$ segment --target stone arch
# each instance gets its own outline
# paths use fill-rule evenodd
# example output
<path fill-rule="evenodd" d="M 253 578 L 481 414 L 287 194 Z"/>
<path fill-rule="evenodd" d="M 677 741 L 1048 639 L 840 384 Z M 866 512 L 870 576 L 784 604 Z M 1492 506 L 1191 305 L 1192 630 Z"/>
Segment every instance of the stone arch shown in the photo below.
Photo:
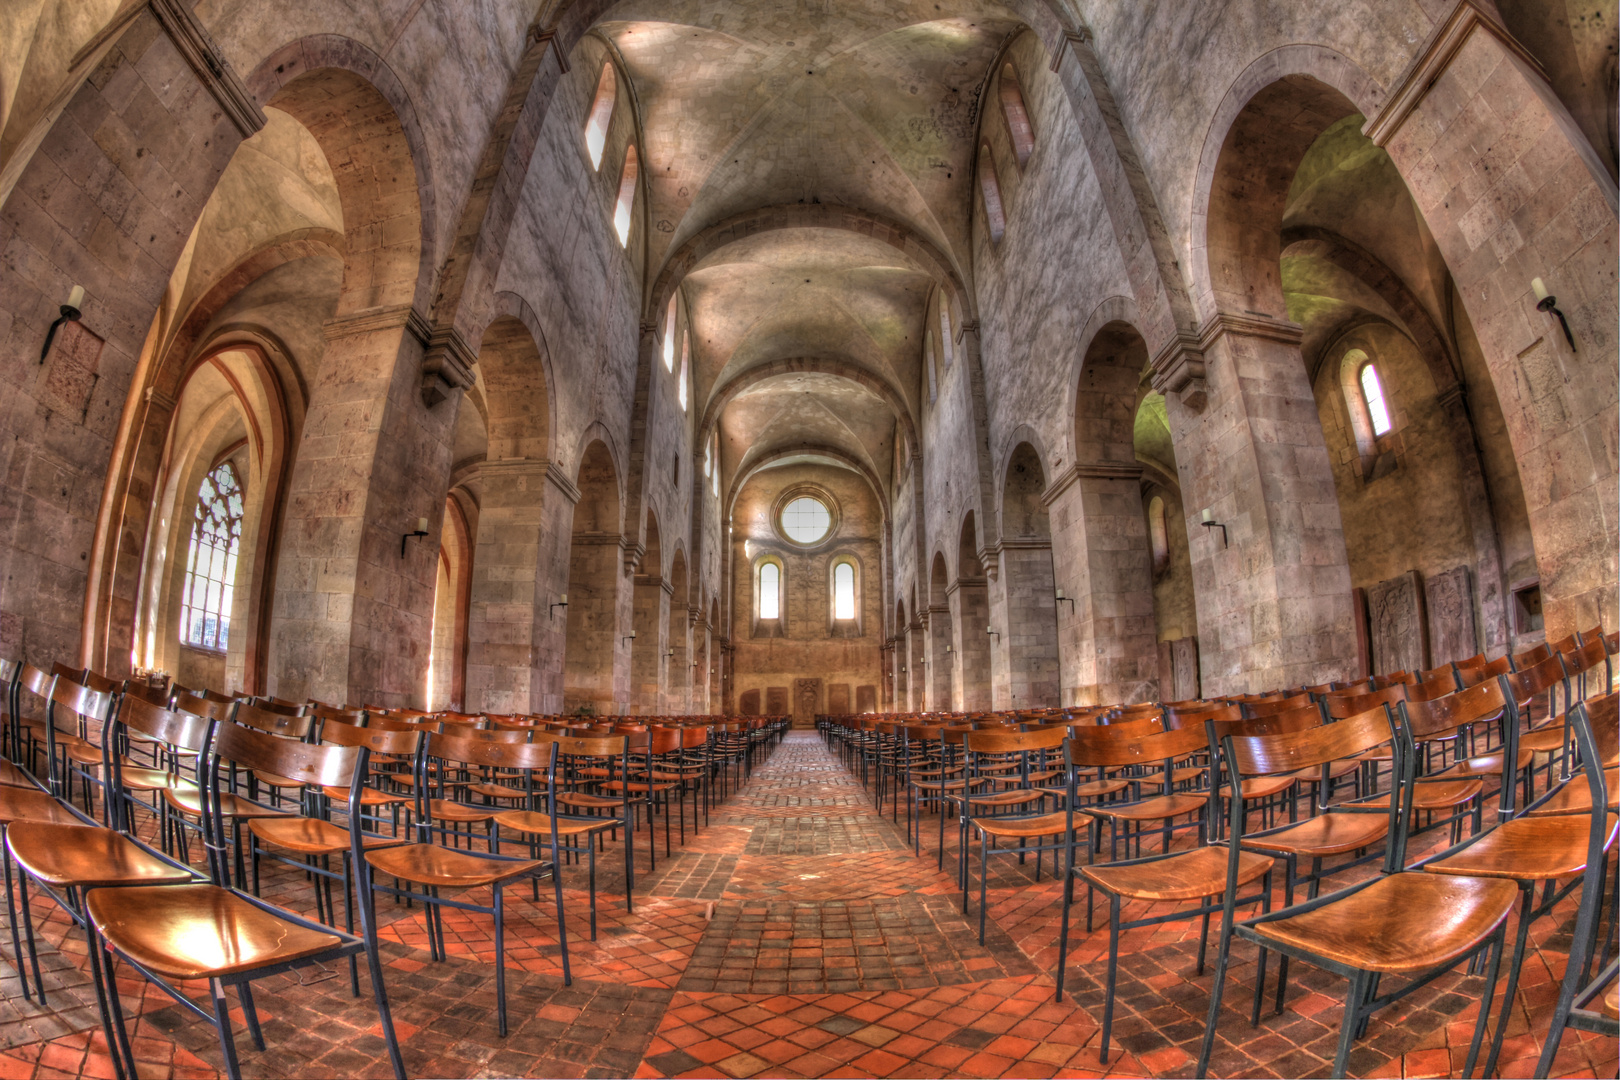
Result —
<path fill-rule="evenodd" d="M 541 461 L 549 458 L 552 409 L 547 367 L 536 340 L 528 326 L 513 316 L 503 315 L 492 320 L 483 335 L 480 348 L 480 366 L 485 391 L 490 461 L 515 460 Z"/>
<path fill-rule="evenodd" d="M 867 465 L 845 451 L 822 444 L 780 449 L 764 456 L 751 464 L 746 471 L 739 471 L 728 488 L 721 512 L 722 521 L 729 520 L 741 491 L 753 477 L 773 463 L 784 458 L 812 454 L 832 458 L 845 464 L 860 474 L 871 490 L 884 520 L 888 521 L 889 509 L 877 476 Z"/>
<path fill-rule="evenodd" d="M 829 229 L 852 232 L 889 244 L 937 281 L 941 287 L 950 289 L 967 321 L 977 321 L 977 307 L 955 263 L 929 241 L 911 229 L 875 213 L 857 207 L 815 203 L 794 203 L 755 208 L 715 223 L 694 234 L 666 257 L 664 265 L 647 296 L 644 321 L 653 321 L 662 312 L 672 291 L 706 258 L 734 242 L 778 229 Z"/>
<path fill-rule="evenodd" d="M 530 386 L 530 394 L 540 393 L 544 411 L 545 444 L 539 456 L 551 461 L 556 457 L 555 437 L 557 422 L 556 382 L 551 352 L 539 316 L 522 296 L 514 292 L 504 290 L 495 294 L 488 313 L 488 319 L 479 327 L 476 340 L 480 342 L 479 361 L 482 366 L 485 362 L 483 351 L 490 329 L 498 323 L 514 322 L 526 329 L 529 338 L 528 347 L 533 351 L 521 350 L 524 356 L 537 364 L 540 382 L 538 387 Z M 488 386 L 489 376 L 487 367 L 483 375 Z M 507 334 L 516 334 L 509 327 Z"/>
<path fill-rule="evenodd" d="M 1050 539 L 1049 515 L 1041 498 L 1045 490 L 1046 463 L 1049 459 L 1039 436 L 1027 423 L 1015 427 L 1003 441 L 1005 450 L 997 456 L 1002 463 L 999 471 L 1001 479 L 997 496 L 997 509 L 1000 520 L 999 534 L 1003 541 L 1020 536 Z M 1016 497 L 1013 512 L 1017 519 L 1009 522 L 1008 496 L 1010 492 Z M 1029 490 L 1030 477 L 1039 478 L 1041 485 L 1038 489 Z M 1017 486 L 1011 486 L 1008 481 L 1015 475 L 1022 478 Z M 1031 531 L 1014 531 L 1014 526 Z"/>
<path fill-rule="evenodd" d="M 422 708 L 432 711 L 445 708 L 461 711 L 466 705 L 469 618 L 474 566 L 474 544 L 478 529 L 477 505 L 465 489 L 451 490 L 447 496 L 437 582 L 434 599 L 434 621 L 429 666 L 430 675 Z"/>
<path fill-rule="evenodd" d="M 682 715 L 691 711 L 692 666 L 690 656 L 690 629 L 687 564 L 683 547 L 677 543 L 671 559 L 667 643 L 665 647 L 667 675 L 667 695 L 665 712 Z"/>
<path fill-rule="evenodd" d="M 621 554 L 622 547 L 620 474 L 606 441 L 591 437 L 584 447 L 575 484 L 581 496 L 574 509 L 569 559 L 567 623 L 564 669 L 564 712 L 584 710 L 599 714 L 614 713 L 626 699 L 628 687 L 621 684 L 619 653 Z"/>
<path fill-rule="evenodd" d="M 782 358 L 749 367 L 713 389 L 699 425 L 694 445 L 700 446 L 718 423 L 720 415 L 728 404 L 748 388 L 770 378 L 797 373 L 826 374 L 845 378 L 872 392 L 888 405 L 902 427 L 909 447 L 920 447 L 913 417 L 903 394 L 886 379 L 851 360 L 836 356 Z"/>
<path fill-rule="evenodd" d="M 345 167 L 334 171 L 338 184 L 348 242 L 339 315 L 380 306 L 409 305 L 419 312 L 427 312 L 435 269 L 436 192 L 422 128 L 405 87 L 383 58 L 359 42 L 337 35 L 313 35 L 290 43 L 265 58 L 245 82 L 262 104 L 289 113 L 313 134 L 330 160 L 342 161 Z"/>
<path fill-rule="evenodd" d="M 1047 486 L 1042 457 L 1034 443 L 1026 439 L 1015 444 L 1002 473 L 1001 587 L 1005 616 L 1003 636 L 995 650 L 997 707 L 1026 708 L 1060 705 L 1060 681 L 1054 568 L 1052 558 L 1050 521 L 1043 495 Z"/>
<path fill-rule="evenodd" d="M 927 643 L 929 656 L 929 708 L 938 711 L 947 711 L 953 708 L 953 689 L 954 623 L 949 603 L 949 575 L 944 552 L 936 550 L 932 559 L 929 582 L 929 614 Z"/>
<path fill-rule="evenodd" d="M 1343 54 L 1318 45 L 1291 45 L 1276 49 L 1255 60 L 1235 79 L 1211 119 L 1193 186 L 1191 277 L 1194 303 L 1206 321 L 1218 312 L 1255 314 L 1286 321 L 1279 274 L 1281 219 L 1294 168 L 1277 168 L 1277 161 L 1298 162 L 1315 139 L 1329 124 L 1351 113 L 1376 114 L 1386 90 Z"/>
<path fill-rule="evenodd" d="M 991 646 L 993 639 L 985 630 L 990 623 L 990 604 L 985 569 L 980 560 L 974 510 L 968 509 L 964 514 L 958 540 L 956 560 L 957 576 L 950 589 L 956 638 L 953 651 L 954 702 L 957 708 L 967 711 L 981 711 L 991 708 Z"/>

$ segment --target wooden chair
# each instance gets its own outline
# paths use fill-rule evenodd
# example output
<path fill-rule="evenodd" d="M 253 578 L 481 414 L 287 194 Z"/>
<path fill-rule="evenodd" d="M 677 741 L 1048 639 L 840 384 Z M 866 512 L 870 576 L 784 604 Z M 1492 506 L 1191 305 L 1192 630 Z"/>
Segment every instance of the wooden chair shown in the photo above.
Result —
<path fill-rule="evenodd" d="M 330 821 L 330 806 L 335 803 L 348 809 L 348 788 L 328 785 L 310 793 L 310 813 L 271 818 L 254 818 L 247 821 L 253 895 L 260 896 L 260 860 L 266 856 L 297 867 L 314 878 L 318 920 L 328 925 L 337 926 L 331 883 L 340 880 L 345 904 L 344 929 L 352 934 L 354 927 L 352 839 L 353 820 L 343 829 Z M 321 745 L 368 748 L 368 760 L 378 754 L 415 759 L 426 735 L 422 730 L 396 731 L 361 728 L 329 720 L 322 725 Z M 380 835 L 363 831 L 367 821 L 375 818 L 366 814 L 367 796 L 375 791 L 363 778 L 360 793 L 360 844 L 364 850 L 371 851 L 408 842 L 408 837 Z M 350 957 L 351 993 L 359 995 L 356 957 Z M 329 861 L 334 854 L 340 858 L 340 871 L 333 871 Z"/>
<path fill-rule="evenodd" d="M 1616 726 L 1616 698 L 1611 696 L 1592 703 L 1590 710 L 1580 701 L 1568 711 L 1568 726 L 1583 737 L 1583 775 L 1573 782 L 1586 787 L 1588 796 L 1596 796 L 1584 811 L 1526 813 L 1504 820 L 1493 828 L 1414 865 L 1431 874 L 1498 879 L 1516 882 L 1520 889 L 1520 916 L 1504 1000 L 1504 1023 L 1498 1025 L 1483 1073 L 1493 1075 L 1505 1032 L 1505 1019 L 1515 996 L 1530 924 L 1537 918 L 1552 913 L 1553 907 L 1577 887 L 1584 889 L 1564 990 L 1571 999 L 1585 969 L 1603 897 L 1603 861 L 1616 839 L 1616 823 L 1609 814 L 1594 814 L 1590 808 L 1608 801 L 1605 764 L 1616 757 L 1620 739 Z M 1545 888 L 1539 904 L 1535 901 L 1536 886 Z M 1500 676 L 1506 685 L 1514 676 Z M 1557 881 L 1568 882 L 1561 888 L 1554 888 Z"/>
<path fill-rule="evenodd" d="M 1030 850 L 1036 854 L 1036 878 L 1039 882 L 1041 860 L 1045 851 L 1053 851 L 1053 869 L 1056 874 L 1059 853 L 1072 843 L 1073 810 L 1047 811 L 1047 803 L 1057 804 L 1058 793 L 1041 785 L 1051 775 L 1064 775 L 1050 768 L 1068 735 L 1068 727 L 1062 726 L 1027 732 L 971 731 L 964 734 L 965 779 L 976 777 L 981 757 L 1013 757 L 1017 770 L 1017 782 L 992 792 L 959 791 L 954 799 L 961 812 L 961 838 L 959 850 L 962 869 L 963 911 L 968 911 L 968 867 L 970 842 L 975 836 L 979 842 L 980 876 L 979 943 L 985 942 L 988 875 L 988 857 L 992 854 L 1017 854 L 1021 864 Z M 997 849 L 999 839 L 1017 840 L 1017 848 Z M 974 815 L 974 809 L 990 810 L 989 814 Z"/>
<path fill-rule="evenodd" d="M 522 808 L 500 812 L 495 818 L 494 850 L 499 852 L 502 828 L 527 836 L 532 859 L 540 859 L 539 844 L 548 837 L 559 856 L 577 860 L 581 854 L 587 857 L 591 940 L 597 940 L 597 910 L 596 855 L 598 838 L 625 825 L 624 817 L 569 813 L 567 804 L 559 800 L 561 779 L 549 776 L 543 792 L 534 787 L 531 771 L 529 789 Z M 574 736 L 549 732 L 535 732 L 534 743 L 555 745 L 557 759 L 552 771 L 567 776 L 569 761 L 615 759 L 628 763 L 626 737 L 622 735 L 598 736 Z M 627 911 L 631 901 L 627 895 Z"/>
<path fill-rule="evenodd" d="M 1478 955 L 1489 953 L 1486 1001 L 1492 1000 L 1507 923 L 1517 891 L 1510 883 L 1403 871 L 1405 815 L 1393 801 L 1382 810 L 1389 817 L 1384 873 L 1333 893 L 1236 923 L 1236 886 L 1244 874 L 1244 824 L 1239 803 L 1232 806 L 1228 851 L 1221 945 L 1197 1075 L 1205 1077 L 1219 1020 L 1232 936 L 1346 977 L 1349 985 L 1332 1075 L 1344 1077 L 1351 1047 L 1365 1017 Z M 1236 779 L 1292 772 L 1362 753 L 1392 739 L 1387 714 L 1376 710 L 1321 727 L 1272 735 L 1225 736 L 1222 757 Z M 1394 734 L 1398 792 L 1402 805 L 1409 805 L 1416 750 L 1402 728 Z M 1472 1073 L 1488 1017 L 1488 1008 L 1481 1007 L 1464 1075 Z M 1378 996 L 1383 975 L 1410 977 L 1397 991 Z"/>
<path fill-rule="evenodd" d="M 502 1038 L 507 1032 L 504 950 L 504 887 L 524 879 L 532 880 L 538 900 L 538 878 L 551 873 L 555 889 L 555 909 L 563 960 L 564 985 L 571 984 L 557 844 L 553 834 L 550 860 L 522 859 L 500 854 L 492 826 L 489 853 L 469 849 L 453 848 L 431 842 L 436 815 L 452 804 L 445 800 L 418 797 L 418 842 L 361 852 L 358 830 L 351 829 L 354 858 L 364 858 L 374 873 L 389 876 L 408 885 L 404 889 L 372 884 L 370 889 L 425 903 L 432 959 L 447 960 L 441 909 L 446 906 L 493 916 L 498 1025 Z M 556 742 L 511 742 L 429 734 L 421 758 L 437 758 L 443 765 L 537 771 L 548 777 L 548 798 L 555 800 Z M 487 886 L 492 890 L 492 903 L 486 907 L 463 898 L 441 897 L 441 888 L 461 892 Z M 356 782 L 350 804 L 351 821 L 360 820 L 359 786 Z M 418 792 L 427 786 L 419 781 Z"/>
<path fill-rule="evenodd" d="M 584 789 L 595 786 L 607 774 L 628 775 L 630 768 L 630 736 L 592 732 L 576 737 L 593 741 L 588 744 L 610 747 L 609 752 L 596 756 L 559 750 L 564 773 L 558 780 L 557 802 L 575 816 L 592 817 L 603 824 L 603 830 L 593 830 L 590 835 L 592 845 L 600 843 L 604 835 L 616 835 L 619 829 L 624 830 L 624 852 L 626 883 L 626 911 L 632 911 L 635 878 L 634 849 L 635 810 L 627 790 L 621 790 L 616 797 L 598 794 Z M 595 741 L 605 738 L 612 740 L 608 742 Z"/>
<path fill-rule="evenodd" d="M 1076 880 L 1085 882 L 1088 891 L 1087 930 L 1091 930 L 1092 896 L 1101 891 L 1109 900 L 1109 948 L 1100 1058 L 1107 1063 L 1117 979 L 1120 934 L 1125 930 L 1194 918 L 1203 918 L 1197 971 L 1203 973 L 1209 916 L 1221 907 L 1216 901 L 1224 891 L 1231 900 L 1242 887 L 1263 878 L 1262 889 L 1238 903 L 1259 903 L 1269 911 L 1273 862 L 1271 856 L 1245 852 L 1234 856 L 1240 867 L 1229 879 L 1227 861 L 1221 847 L 1206 846 L 1208 808 L 1214 797 L 1210 784 L 1202 796 L 1164 794 L 1135 804 L 1150 818 L 1178 816 L 1190 809 L 1200 813 L 1196 847 L 1188 851 L 1170 852 L 1168 835 L 1162 853 L 1099 864 L 1076 865 L 1071 843 L 1066 868 L 1055 1000 L 1061 1001 L 1065 982 L 1070 921 Z M 1080 767 L 1119 768 L 1133 763 L 1164 762 L 1167 777 L 1171 762 L 1207 745 L 1207 734 L 1200 728 L 1186 728 L 1142 736 L 1119 734 L 1109 727 L 1075 727 L 1064 744 L 1066 772 L 1076 781 Z M 1196 902 L 1196 906 L 1160 915 L 1126 921 L 1121 918 L 1124 901 L 1144 901 L 1151 904 Z M 1095 853 L 1098 832 L 1094 826 L 1090 848 Z M 1085 812 L 1099 816 L 1103 810 L 1087 808 Z"/>
<path fill-rule="evenodd" d="M 26 929 L 29 960 L 25 966 L 18 930 L 18 892 L 22 894 L 23 910 L 27 912 L 26 869 L 14 885 L 12 871 L 13 856 L 9 846 L 10 829 L 19 823 L 30 822 L 69 825 L 95 825 L 92 819 L 39 787 L 0 786 L 0 862 L 2 866 L 13 955 L 24 998 L 29 998 L 27 971 L 31 966 L 41 1005 L 46 1000 L 31 920 L 25 917 L 22 922 Z"/>
<path fill-rule="evenodd" d="M 405 1072 L 390 1013 L 376 938 L 375 913 L 366 879 L 360 881 L 362 933 L 357 936 L 305 919 L 231 887 L 225 848 L 225 820 L 221 774 L 227 762 L 295 778 L 308 785 L 349 787 L 350 820 L 356 820 L 366 747 L 318 746 L 286 740 L 245 727 L 218 724 L 201 771 L 210 884 L 172 884 L 91 890 L 85 903 L 93 949 L 105 948 L 131 966 L 188 1011 L 212 1023 L 218 1035 L 228 1075 L 235 1080 L 242 1074 L 231 1026 L 226 988 L 235 987 L 254 1046 L 262 1050 L 264 1043 L 251 991 L 253 979 L 365 954 L 382 1033 L 396 1078 L 404 1080 Z M 107 1034 L 129 1077 L 137 1076 L 114 979 L 109 977 Z M 176 984 L 188 980 L 207 980 L 208 1007 L 193 1002 Z M 351 857 L 361 866 L 360 833 L 351 833 Z"/>

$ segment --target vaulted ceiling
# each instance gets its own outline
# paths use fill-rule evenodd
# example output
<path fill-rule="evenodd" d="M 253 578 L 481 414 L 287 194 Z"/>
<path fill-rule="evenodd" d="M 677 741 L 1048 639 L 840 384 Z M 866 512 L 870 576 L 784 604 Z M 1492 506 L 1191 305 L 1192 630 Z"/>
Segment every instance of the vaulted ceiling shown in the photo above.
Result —
<path fill-rule="evenodd" d="M 719 428 L 726 477 L 740 476 L 774 455 L 825 449 L 888 481 L 895 437 L 908 439 L 917 426 L 926 311 L 937 288 L 969 277 L 974 149 L 983 89 L 993 61 L 1020 23 L 995 5 L 919 0 L 869 4 L 721 5 L 693 0 L 629 0 L 597 29 L 613 46 L 633 87 L 642 123 L 641 159 L 648 178 L 651 276 L 709 232 L 765 208 L 817 206 L 853 209 L 885 230 L 913 237 L 931 256 L 923 260 L 887 241 L 824 222 L 738 230 L 719 244 L 706 244 L 679 282 L 690 318 L 696 411 Z"/>

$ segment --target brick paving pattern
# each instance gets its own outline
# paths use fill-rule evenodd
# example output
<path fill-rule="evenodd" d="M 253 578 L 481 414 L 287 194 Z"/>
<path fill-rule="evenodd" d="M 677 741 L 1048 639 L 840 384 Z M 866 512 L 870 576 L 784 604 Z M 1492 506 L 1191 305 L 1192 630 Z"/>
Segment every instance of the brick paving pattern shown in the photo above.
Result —
<path fill-rule="evenodd" d="M 1108 932 L 1074 927 L 1066 1000 L 1052 1001 L 1061 892 L 1047 862 L 1037 883 L 1033 861 L 993 860 L 985 945 L 978 945 L 978 911 L 963 915 L 955 875 L 955 834 L 947 828 L 944 872 L 936 868 L 936 820 L 923 818 L 921 859 L 910 854 L 902 805 L 898 825 L 811 732 L 795 732 L 667 859 L 659 826 L 657 868 L 649 871 L 645 832 L 639 836 L 636 910 L 624 911 L 622 848 L 611 842 L 598 857 L 598 936 L 591 942 L 584 867 L 564 870 L 573 985 L 563 986 L 553 908 L 521 888 L 508 892 L 506 938 L 511 1034 L 496 1035 L 490 917 L 446 909 L 447 962 L 429 959 L 423 911 L 383 901 L 379 908 L 389 993 L 411 1076 L 692 1077 L 1014 1077 L 1189 1076 L 1203 1030 L 1211 977 L 1196 973 L 1196 921 L 1132 930 L 1123 935 L 1111 1060 L 1098 1057 Z M 16 969 L 0 960 L 0 1078 L 106 1078 L 114 1075 L 93 1005 L 82 935 L 37 896 L 33 907 L 51 1004 L 45 1009 L 21 999 Z M 254 1077 L 382 1077 L 390 1074 L 368 991 L 354 999 L 342 970 L 266 978 L 255 987 L 268 1050 L 254 1052 L 235 1012 L 244 1074 Z M 1237 946 L 1211 1072 L 1214 1076 L 1325 1076 L 1331 1066 L 1344 983 L 1305 964 L 1293 964 L 1287 1009 L 1248 1026 L 1256 954 Z M 1454 973 L 1375 1017 L 1349 1060 L 1357 1077 L 1433 1077 L 1459 1074 L 1484 980 Z M 143 1080 L 217 1077 L 223 1061 L 211 1029 L 121 967 L 118 976 Z M 1505 1077 L 1531 1073 L 1562 975 L 1575 908 L 1573 900 L 1536 925 L 1499 1069 Z M 1554 1076 L 1615 1076 L 1617 1049 L 1611 1041 L 1569 1032 L 1555 1062 Z M 313 915 L 313 894 L 298 871 L 267 869 L 263 893 L 276 902 Z"/>

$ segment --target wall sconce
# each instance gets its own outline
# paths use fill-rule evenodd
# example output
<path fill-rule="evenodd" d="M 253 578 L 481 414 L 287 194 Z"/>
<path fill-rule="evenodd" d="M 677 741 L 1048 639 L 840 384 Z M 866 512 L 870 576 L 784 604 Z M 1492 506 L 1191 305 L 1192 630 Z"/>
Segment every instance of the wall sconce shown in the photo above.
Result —
<path fill-rule="evenodd" d="M 635 630 L 631 630 L 628 634 L 622 637 L 621 641 L 636 639 L 637 633 Z"/>
<path fill-rule="evenodd" d="M 1063 589 L 1058 588 L 1055 593 L 1055 602 L 1068 602 L 1071 606 L 1071 614 L 1075 611 L 1075 602 L 1072 598 L 1066 597 Z"/>
<path fill-rule="evenodd" d="M 422 516 L 418 521 L 416 530 L 402 535 L 401 548 L 401 559 L 405 558 L 407 541 L 411 538 L 419 538 L 429 536 L 428 527 L 428 519 Z"/>
<path fill-rule="evenodd" d="M 999 632 L 995 631 L 993 626 L 987 626 L 986 631 L 987 635 L 993 635 L 997 638 L 998 642 L 1001 636 Z"/>
<path fill-rule="evenodd" d="M 550 604 L 548 615 L 555 610 L 556 607 L 562 607 L 566 608 L 568 605 L 568 598 L 566 593 L 560 595 L 558 600 Z"/>
<path fill-rule="evenodd" d="M 1223 548 L 1228 547 L 1227 529 L 1224 524 L 1213 521 L 1212 511 L 1207 508 L 1202 511 L 1201 520 L 1201 525 L 1207 529 L 1218 528 L 1222 531 L 1223 544 Z"/>
<path fill-rule="evenodd" d="M 673 648 L 669 648 L 666 653 L 666 658 L 671 658 L 675 655 L 675 651 Z"/>
<path fill-rule="evenodd" d="M 953 650 L 952 645 L 946 644 L 944 651 L 948 655 L 952 654 Z"/>
<path fill-rule="evenodd" d="M 1556 298 L 1549 293 L 1542 279 L 1537 277 L 1532 279 L 1531 286 L 1537 301 L 1537 310 L 1544 312 L 1551 312 L 1557 316 L 1572 352 L 1577 351 L 1573 336 L 1565 316 L 1556 305 Z"/>
<path fill-rule="evenodd" d="M 41 365 L 45 362 L 58 328 L 66 321 L 80 321 L 85 293 L 85 289 L 79 285 L 73 285 L 68 301 L 59 307 L 60 317 L 53 322 L 48 329 L 40 357 Z"/>
<path fill-rule="evenodd" d="M 907 673 L 907 666 L 902 665 L 900 669 L 901 674 Z"/>

